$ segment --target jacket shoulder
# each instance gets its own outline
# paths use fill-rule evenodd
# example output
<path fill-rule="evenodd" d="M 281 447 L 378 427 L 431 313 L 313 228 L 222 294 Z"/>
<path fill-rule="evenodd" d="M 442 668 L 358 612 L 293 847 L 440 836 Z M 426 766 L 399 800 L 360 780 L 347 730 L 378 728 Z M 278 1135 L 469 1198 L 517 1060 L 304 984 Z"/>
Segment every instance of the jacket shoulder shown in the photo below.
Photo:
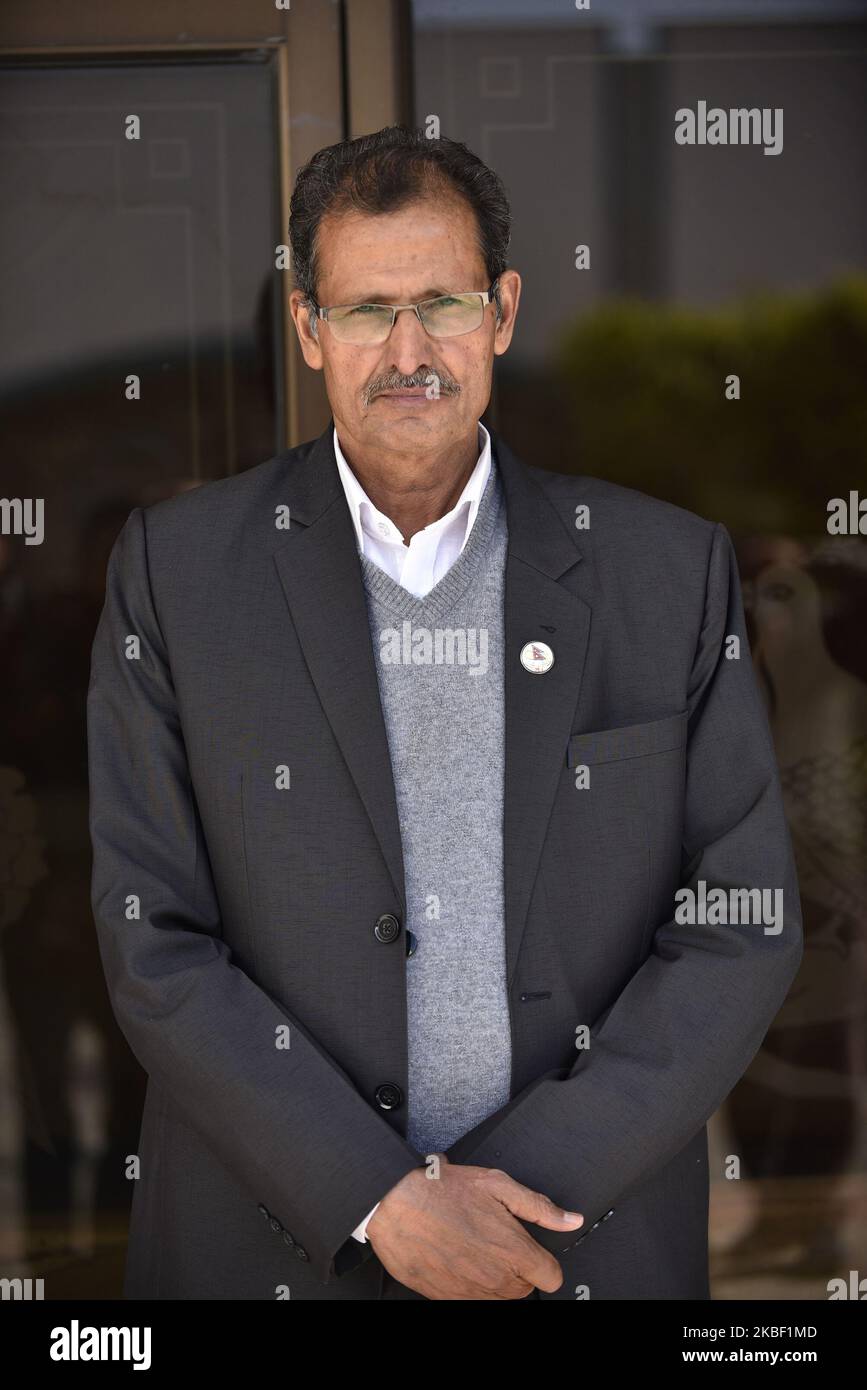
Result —
<path fill-rule="evenodd" d="M 316 441 L 309 441 L 294 448 L 282 451 L 259 464 L 231 476 L 211 480 L 142 508 L 148 538 L 169 540 L 173 537 L 208 536 L 216 542 L 221 537 L 232 538 L 253 514 L 261 516 L 264 508 L 277 505 L 285 492 L 287 480 L 306 458 Z"/>
<path fill-rule="evenodd" d="M 563 474 L 526 465 L 527 471 L 559 511 L 585 503 L 589 510 L 590 531 L 605 532 L 607 539 L 620 534 L 626 544 L 629 538 L 652 540 L 657 544 L 663 541 L 679 541 L 706 549 L 712 539 L 717 523 L 688 509 L 633 488 L 587 474 Z"/>

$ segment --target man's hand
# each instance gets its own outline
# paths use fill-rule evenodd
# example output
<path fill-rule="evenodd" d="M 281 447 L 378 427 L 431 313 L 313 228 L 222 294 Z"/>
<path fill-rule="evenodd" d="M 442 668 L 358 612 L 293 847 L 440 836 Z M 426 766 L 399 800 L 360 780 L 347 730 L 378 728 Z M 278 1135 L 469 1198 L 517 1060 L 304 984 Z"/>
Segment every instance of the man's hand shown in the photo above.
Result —
<path fill-rule="evenodd" d="M 439 1177 L 431 1179 L 423 1169 L 413 1169 L 385 1195 L 367 1227 L 367 1235 L 379 1260 L 396 1280 L 431 1300 L 523 1299 L 535 1288 L 554 1293 L 564 1280 L 557 1258 L 537 1244 L 519 1223 L 518 1217 L 551 1230 L 573 1231 L 583 1224 L 583 1216 L 564 1212 L 546 1196 L 525 1187 L 500 1170 L 453 1164 L 442 1153 L 439 1157 Z"/>

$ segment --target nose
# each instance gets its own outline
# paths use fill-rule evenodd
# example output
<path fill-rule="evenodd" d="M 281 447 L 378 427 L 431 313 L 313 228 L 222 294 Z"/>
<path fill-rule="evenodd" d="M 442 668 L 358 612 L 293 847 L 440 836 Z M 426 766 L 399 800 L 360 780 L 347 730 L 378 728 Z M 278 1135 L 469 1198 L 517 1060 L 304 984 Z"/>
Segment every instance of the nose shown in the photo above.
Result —
<path fill-rule="evenodd" d="M 419 364 L 429 358 L 431 340 L 415 312 L 411 308 L 397 313 L 390 337 L 385 345 L 391 356 L 395 367 L 405 375 L 409 375 L 416 370 Z"/>

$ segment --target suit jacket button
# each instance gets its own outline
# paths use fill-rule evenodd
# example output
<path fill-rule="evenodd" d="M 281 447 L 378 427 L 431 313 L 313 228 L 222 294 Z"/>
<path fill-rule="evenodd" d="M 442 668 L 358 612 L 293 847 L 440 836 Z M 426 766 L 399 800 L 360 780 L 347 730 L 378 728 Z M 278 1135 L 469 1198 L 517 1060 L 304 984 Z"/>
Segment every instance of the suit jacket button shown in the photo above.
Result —
<path fill-rule="evenodd" d="M 397 917 L 391 913 L 385 913 L 378 917 L 374 926 L 374 934 L 379 943 L 389 944 L 395 941 L 400 933 L 400 923 Z"/>
<path fill-rule="evenodd" d="M 267 1208 L 263 1204 L 259 1204 L 257 1209 L 262 1215 L 266 1220 L 270 1218 L 270 1213 Z"/>
<path fill-rule="evenodd" d="M 403 1094 L 400 1088 L 394 1083 L 383 1083 L 376 1088 L 375 1095 L 375 1100 L 381 1110 L 390 1111 L 399 1107 L 403 1101 Z"/>
<path fill-rule="evenodd" d="M 296 1246 L 296 1253 L 298 1257 L 304 1261 L 309 1261 L 309 1256 L 305 1249 L 300 1246 Z"/>
<path fill-rule="evenodd" d="M 278 1219 L 272 1217 L 269 1223 L 272 1230 L 276 1233 L 282 1232 L 282 1226 Z"/>
<path fill-rule="evenodd" d="M 283 1239 L 286 1244 L 290 1247 L 295 1245 L 294 1239 L 290 1232 L 284 1229 L 283 1234 Z"/>

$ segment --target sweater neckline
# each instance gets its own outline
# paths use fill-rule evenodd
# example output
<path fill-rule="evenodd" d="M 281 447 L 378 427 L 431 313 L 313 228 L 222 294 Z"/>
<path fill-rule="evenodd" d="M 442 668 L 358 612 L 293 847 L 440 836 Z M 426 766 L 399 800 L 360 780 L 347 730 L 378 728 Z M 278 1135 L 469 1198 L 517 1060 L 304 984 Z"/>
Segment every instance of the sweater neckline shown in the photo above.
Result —
<path fill-rule="evenodd" d="M 453 608 L 472 582 L 480 567 L 497 523 L 503 502 L 502 486 L 493 457 L 490 472 L 476 517 L 468 538 L 459 556 L 426 596 L 418 597 L 398 583 L 363 552 L 359 553 L 364 585 L 370 595 L 403 619 L 416 620 L 441 619 Z"/>

